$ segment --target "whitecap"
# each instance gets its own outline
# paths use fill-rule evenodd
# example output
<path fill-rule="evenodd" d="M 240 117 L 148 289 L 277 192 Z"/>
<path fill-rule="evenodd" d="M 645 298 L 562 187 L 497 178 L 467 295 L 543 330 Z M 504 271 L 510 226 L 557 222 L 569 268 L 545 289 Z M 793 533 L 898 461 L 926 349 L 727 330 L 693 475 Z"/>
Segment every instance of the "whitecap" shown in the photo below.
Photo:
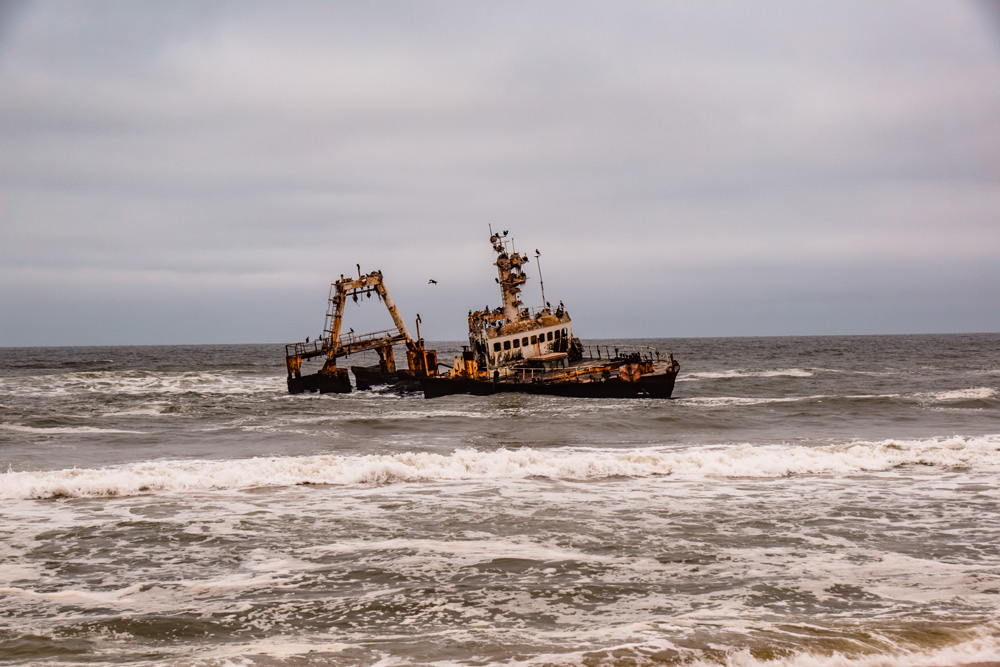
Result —
<path fill-rule="evenodd" d="M 897 650 L 858 655 L 845 655 L 839 652 L 827 653 L 797 652 L 787 656 L 761 658 L 755 657 L 746 649 L 730 653 L 725 658 L 722 667 L 912 667 L 916 665 L 947 665 L 972 667 L 980 663 L 985 667 L 995 665 L 1000 651 L 1000 641 L 997 637 L 984 635 L 938 649 L 919 651 Z M 711 659 L 696 659 L 685 664 L 691 667 L 720 667 L 719 661 Z"/>
<path fill-rule="evenodd" d="M 13 431 L 27 433 L 32 433 L 48 435 L 83 434 L 110 434 L 114 433 L 123 434 L 141 434 L 142 431 L 103 428 L 84 426 L 68 427 L 31 427 L 18 424 L 2 423 L 0 428 Z"/>
<path fill-rule="evenodd" d="M 677 381 L 686 381 L 708 379 L 758 378 L 787 377 L 805 378 L 815 376 L 813 371 L 797 368 L 787 369 L 736 369 L 721 371 L 687 372 L 678 377 Z"/>
<path fill-rule="evenodd" d="M 187 372 L 156 372 L 140 370 L 117 370 L 113 371 L 84 371 L 25 378 L 0 378 L 0 386 L 22 395 L 53 396 L 75 393 L 129 395 L 201 393 L 210 394 L 246 394 L 285 391 L 285 384 L 282 378 L 243 374 L 232 371 L 216 372 L 203 371 Z"/>
<path fill-rule="evenodd" d="M 393 455 L 268 457 L 215 461 L 154 461 L 103 468 L 0 473 L 0 498 L 25 498 L 124 496 L 146 493 L 253 489 L 259 487 L 310 484 L 351 485 L 383 485 L 407 482 L 544 478 L 582 481 L 622 477 L 673 476 L 687 478 L 727 477 L 780 477 L 792 475 L 841 474 L 890 470 L 901 466 L 914 465 L 1000 470 L 1000 434 L 975 437 L 958 436 L 911 440 L 860 441 L 820 446 L 773 444 L 729 444 L 672 449 L 653 447 L 626 449 L 502 449 L 487 451 L 460 449 L 448 454 L 409 451 Z"/>
<path fill-rule="evenodd" d="M 695 405 L 709 407 L 721 407 L 739 405 L 756 405 L 772 403 L 787 403 L 811 400 L 819 400 L 831 397 L 823 395 L 815 395 L 811 396 L 777 397 L 730 397 L 726 396 L 716 397 L 696 397 L 676 399 L 676 403 L 684 405 Z"/>
<path fill-rule="evenodd" d="M 916 394 L 915 397 L 921 400 L 932 402 L 943 402 L 969 400 L 982 400 L 992 398 L 997 395 L 997 390 L 990 387 L 976 387 L 967 389 L 951 390 Z"/>

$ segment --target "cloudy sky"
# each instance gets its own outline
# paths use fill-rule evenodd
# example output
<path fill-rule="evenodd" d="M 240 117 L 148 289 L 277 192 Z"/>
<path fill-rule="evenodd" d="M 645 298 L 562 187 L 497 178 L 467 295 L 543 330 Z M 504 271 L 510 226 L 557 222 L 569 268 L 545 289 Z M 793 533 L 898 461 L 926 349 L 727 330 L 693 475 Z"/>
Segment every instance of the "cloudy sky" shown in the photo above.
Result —
<path fill-rule="evenodd" d="M 565 302 L 583 338 L 1000 331 L 1000 14 L 995 3 L 924 0 L 740 1 L 617 0 L 264 2 L 0 1 L 0 345 L 292 342 L 321 331 L 329 283 L 343 273 L 379 269 L 408 322 L 420 312 L 425 338 L 456 340 L 464 337 L 468 309 L 499 305 L 488 228 L 508 229 L 522 251 L 540 250 L 547 299 Z M 387 319 L 374 302 L 347 309 L 348 325 L 359 331 L 380 328 Z M 525 286 L 526 303 L 540 303 L 537 280 Z"/>

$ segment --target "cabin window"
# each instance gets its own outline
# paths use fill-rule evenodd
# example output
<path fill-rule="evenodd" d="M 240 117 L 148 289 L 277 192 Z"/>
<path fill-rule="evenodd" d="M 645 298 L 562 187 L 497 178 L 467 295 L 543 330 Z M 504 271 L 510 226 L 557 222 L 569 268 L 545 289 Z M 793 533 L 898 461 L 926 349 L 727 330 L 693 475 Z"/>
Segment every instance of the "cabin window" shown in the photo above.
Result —
<path fill-rule="evenodd" d="M 567 337 L 567 329 L 563 327 L 562 332 L 563 337 Z"/>
<path fill-rule="evenodd" d="M 528 346 L 529 342 L 529 341 L 528 337 L 524 337 L 522 340 L 522 345 L 524 346 Z"/>
<path fill-rule="evenodd" d="M 507 340 L 503 342 L 503 346 L 504 350 L 510 350 L 511 348 L 511 340 Z"/>
<path fill-rule="evenodd" d="M 553 332 L 551 331 L 550 330 L 547 334 L 547 339 L 548 341 L 552 341 L 553 339 Z"/>
<path fill-rule="evenodd" d="M 558 339 L 561 337 L 561 333 L 559 330 L 555 330 L 555 338 Z"/>
<path fill-rule="evenodd" d="M 520 340 L 518 339 L 514 339 L 513 342 L 513 347 L 515 348 L 519 348 L 520 346 Z"/>
<path fill-rule="evenodd" d="M 499 342 L 495 342 L 492 350 L 496 352 L 501 350 L 501 343 Z"/>
<path fill-rule="evenodd" d="M 531 344 L 533 345 L 537 344 L 538 340 L 537 339 L 537 335 L 532 335 L 531 338 Z"/>

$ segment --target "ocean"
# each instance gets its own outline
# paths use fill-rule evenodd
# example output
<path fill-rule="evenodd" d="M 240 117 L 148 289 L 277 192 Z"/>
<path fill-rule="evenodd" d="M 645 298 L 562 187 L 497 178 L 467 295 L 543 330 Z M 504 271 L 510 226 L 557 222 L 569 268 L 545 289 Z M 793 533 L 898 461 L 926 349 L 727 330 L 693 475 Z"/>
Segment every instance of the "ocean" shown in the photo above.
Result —
<path fill-rule="evenodd" d="M 675 355 L 682 367 L 672 400 L 600 400 L 518 395 L 423 397 L 364 391 L 343 395 L 287 394 L 282 345 L 34 348 L 0 348 L 0 665 L 357 666 L 725 665 L 735 667 L 859 667 L 952 665 L 998 660 L 1000 651 L 1000 334 L 635 340 L 599 342 L 650 344 Z M 457 343 L 436 343 L 443 362 L 460 349 Z"/>

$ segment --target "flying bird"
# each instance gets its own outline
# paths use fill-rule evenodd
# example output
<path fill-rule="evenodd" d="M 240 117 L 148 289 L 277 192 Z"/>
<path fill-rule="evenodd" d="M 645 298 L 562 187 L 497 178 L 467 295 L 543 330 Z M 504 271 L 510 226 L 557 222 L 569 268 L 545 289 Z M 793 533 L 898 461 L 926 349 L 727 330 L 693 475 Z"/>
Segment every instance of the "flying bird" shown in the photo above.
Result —
<path fill-rule="evenodd" d="M 429 279 L 428 284 L 437 284 L 437 282 L 436 280 L 432 278 L 433 279 Z"/>

